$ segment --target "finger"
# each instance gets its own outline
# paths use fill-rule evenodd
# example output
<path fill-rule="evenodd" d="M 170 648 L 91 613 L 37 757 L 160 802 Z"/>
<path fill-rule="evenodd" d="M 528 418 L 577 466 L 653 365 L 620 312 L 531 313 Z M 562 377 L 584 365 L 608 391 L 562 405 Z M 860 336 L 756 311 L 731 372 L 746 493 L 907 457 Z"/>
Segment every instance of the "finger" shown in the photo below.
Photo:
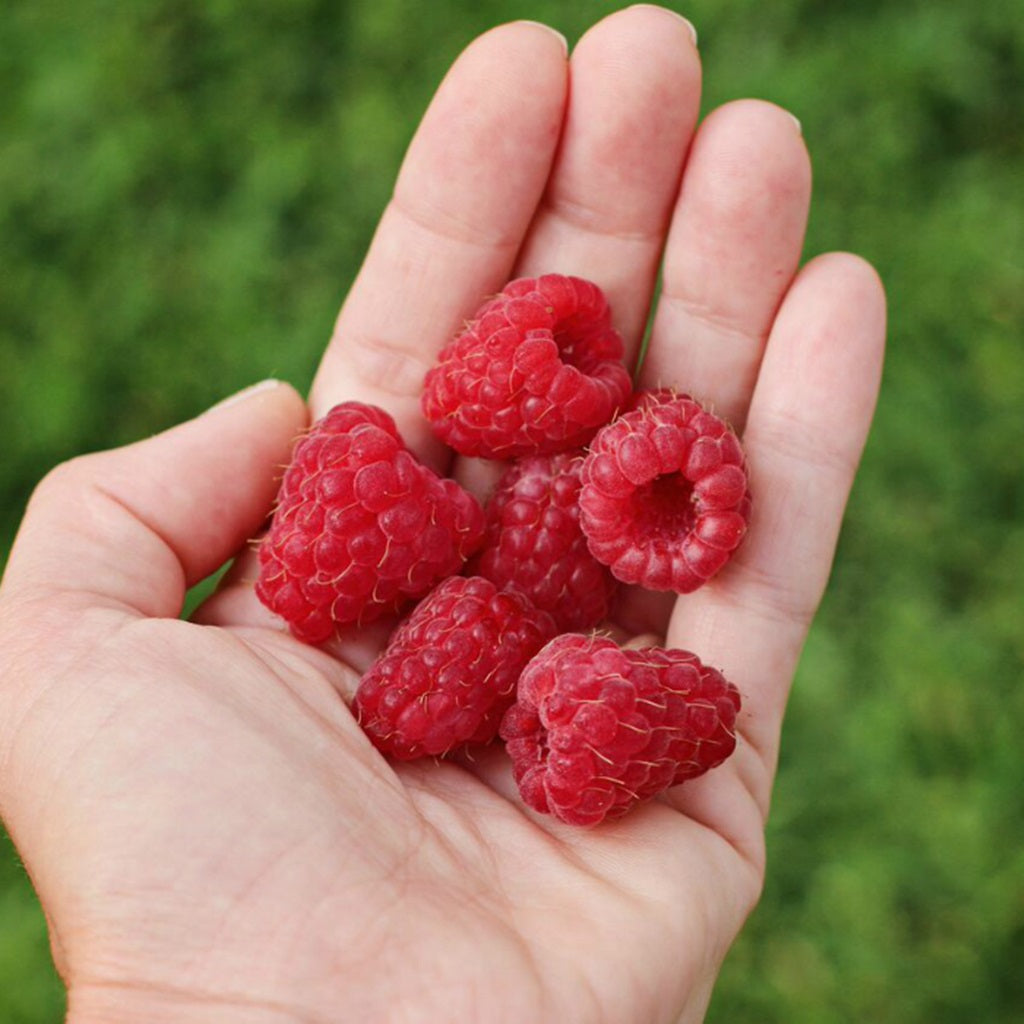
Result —
<path fill-rule="evenodd" d="M 669 643 L 694 650 L 738 684 L 744 698 L 744 738 L 757 756 L 744 761 L 756 774 L 747 782 L 766 811 L 784 709 L 797 659 L 828 579 L 844 509 L 868 431 L 878 391 L 885 334 L 885 298 L 874 269 L 855 256 L 832 254 L 813 260 L 796 279 L 773 328 L 752 403 L 744 443 L 749 462 L 754 503 L 748 535 L 732 562 L 704 588 L 679 600 L 669 628 Z"/>
<path fill-rule="evenodd" d="M 493 30 L 472 43 L 451 68 L 427 111 L 406 156 L 395 189 L 360 272 L 342 308 L 311 390 L 312 413 L 317 418 L 341 400 L 359 400 L 385 408 L 394 416 L 405 441 L 424 461 L 441 470 L 448 457 L 425 423 L 418 405 L 423 379 L 436 354 L 485 296 L 503 286 L 548 175 L 562 121 L 566 89 L 565 44 L 559 35 L 537 24 L 517 23 Z M 196 622 L 285 628 L 282 620 L 253 599 L 252 588 L 259 571 L 254 552 L 240 556 L 213 596 L 194 613 Z M 362 665 L 380 644 L 377 630 L 341 630 L 337 646 L 349 662 Z"/>
<path fill-rule="evenodd" d="M 306 423 L 305 404 L 292 388 L 274 380 L 244 392 L 193 420 L 151 438 L 120 449 L 84 456 L 58 467 L 37 488 L 12 551 L 4 582 L 5 597 L 15 606 L 32 596 L 83 594 L 90 604 L 101 604 L 152 616 L 178 616 L 187 588 L 216 570 L 259 529 L 273 502 L 281 467 L 287 462 L 293 441 Z"/>
<path fill-rule="evenodd" d="M 311 391 L 313 415 L 320 416 L 335 402 L 354 398 L 389 410 L 410 448 L 438 469 L 443 463 L 443 448 L 431 434 L 418 406 L 423 378 L 438 352 L 487 296 L 503 287 L 544 187 L 556 147 L 564 110 L 567 82 L 565 42 L 555 32 L 531 23 L 514 23 L 489 32 L 472 43 L 453 65 L 426 113 L 407 154 L 394 191 L 361 270 L 343 306 Z"/>
<path fill-rule="evenodd" d="M 662 288 L 641 380 L 645 387 L 675 387 L 694 395 L 741 430 L 766 339 L 779 305 L 797 269 L 801 253 L 809 205 L 811 179 L 809 157 L 793 117 L 770 103 L 747 100 L 727 104 L 711 114 L 699 128 L 687 166 L 666 249 Z"/>
<path fill-rule="evenodd" d="M 553 172 L 514 275 L 526 276 L 550 272 L 574 274 L 597 282 L 607 294 L 618 326 L 633 354 L 642 337 L 662 249 L 685 158 L 698 115 L 700 96 L 700 63 L 691 24 L 669 10 L 643 5 L 614 13 L 590 29 L 575 46 L 570 63 L 571 91 L 562 141 Z"/>

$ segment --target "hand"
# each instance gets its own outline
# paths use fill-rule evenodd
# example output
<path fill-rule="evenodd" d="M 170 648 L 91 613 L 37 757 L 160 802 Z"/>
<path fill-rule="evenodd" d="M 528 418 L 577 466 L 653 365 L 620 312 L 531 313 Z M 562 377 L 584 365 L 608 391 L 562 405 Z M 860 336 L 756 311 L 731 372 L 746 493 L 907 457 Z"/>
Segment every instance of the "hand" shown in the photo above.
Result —
<path fill-rule="evenodd" d="M 695 651 L 737 683 L 744 696 L 738 751 L 725 765 L 613 824 L 580 831 L 522 809 L 500 747 L 471 764 L 388 764 L 365 740 L 345 704 L 379 636 L 350 636 L 331 653 L 297 643 L 255 601 L 246 559 L 191 623 L 178 620 L 185 590 L 246 546 L 272 506 L 275 474 L 308 413 L 289 387 L 271 384 L 130 448 L 78 458 L 48 475 L 31 501 L 0 592 L 0 808 L 40 895 L 73 1021 L 487 1021 L 661 1022 L 701 1020 L 722 958 L 758 897 L 764 874 L 763 836 L 786 697 L 803 640 L 825 585 L 845 503 L 876 399 L 884 331 L 884 300 L 875 273 L 855 256 L 827 254 L 797 271 L 811 187 L 806 148 L 790 115 L 762 101 L 733 102 L 709 114 L 695 134 L 701 69 L 687 25 L 668 12 L 641 6 L 610 16 L 584 36 L 567 65 L 559 38 L 534 24 L 510 24 L 480 37 L 456 62 L 423 120 L 359 277 L 346 301 L 310 395 L 313 416 L 350 397 L 387 407 L 413 449 L 434 468 L 456 472 L 418 414 L 418 389 L 433 355 L 481 300 L 511 277 L 554 270 L 590 278 L 604 287 L 634 355 L 665 263 L 642 384 L 680 386 L 704 399 L 743 432 L 756 503 L 748 540 L 713 583 L 675 603 L 637 598 L 620 625 Z"/>

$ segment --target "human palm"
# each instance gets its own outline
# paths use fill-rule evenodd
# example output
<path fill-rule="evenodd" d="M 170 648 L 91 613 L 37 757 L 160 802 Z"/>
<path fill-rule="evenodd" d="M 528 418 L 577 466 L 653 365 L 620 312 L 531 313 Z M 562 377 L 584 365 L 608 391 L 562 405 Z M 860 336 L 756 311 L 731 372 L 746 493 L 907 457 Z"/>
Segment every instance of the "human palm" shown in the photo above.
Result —
<path fill-rule="evenodd" d="M 310 394 L 312 416 L 347 398 L 385 406 L 422 460 L 482 489 L 490 470 L 468 459 L 451 465 L 419 414 L 418 392 L 433 355 L 477 304 L 512 276 L 553 271 L 589 277 L 604 287 L 634 357 L 652 306 L 655 315 L 640 384 L 691 390 L 742 430 L 756 499 L 749 537 L 729 567 L 705 588 L 674 603 L 635 591 L 622 603 L 615 627 L 694 651 L 737 683 L 744 697 L 737 752 L 725 765 L 612 823 L 581 831 L 522 808 L 500 747 L 454 763 L 388 763 L 362 735 L 345 703 L 384 632 L 350 630 L 326 650 L 298 644 L 255 600 L 247 554 L 190 623 L 177 620 L 186 587 L 212 572 L 257 532 L 273 500 L 274 476 L 308 413 L 287 386 L 267 386 L 154 439 L 64 465 L 39 486 L 11 558 L 0 599 L 5 666 L 0 684 L 0 808 L 39 891 L 74 1022 L 133 1020 L 663 1022 L 701 1020 L 722 958 L 757 898 L 764 872 L 763 834 L 785 700 L 804 637 L 827 579 L 839 522 L 876 399 L 885 305 L 874 273 L 857 258 L 832 253 L 798 269 L 809 195 L 809 165 L 797 126 L 775 106 L 747 100 L 714 111 L 695 134 L 701 70 L 686 24 L 660 9 L 639 6 L 605 19 L 581 40 L 567 66 L 559 40 L 535 24 L 506 25 L 477 40 L 453 67 L 424 118 L 360 275 L 348 296 Z"/>

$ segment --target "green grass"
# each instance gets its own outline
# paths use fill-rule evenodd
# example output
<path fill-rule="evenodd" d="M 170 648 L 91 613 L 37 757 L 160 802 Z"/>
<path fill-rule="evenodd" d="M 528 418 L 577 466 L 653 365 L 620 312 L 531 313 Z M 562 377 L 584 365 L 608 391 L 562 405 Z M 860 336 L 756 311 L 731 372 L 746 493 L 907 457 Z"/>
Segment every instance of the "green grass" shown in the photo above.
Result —
<path fill-rule="evenodd" d="M 1024 520 L 1024 202 L 1024 10 L 1019 0 L 845 0 L 698 0 L 680 7 L 698 26 L 707 79 L 705 107 L 750 94 L 785 104 L 800 117 L 814 159 L 816 191 L 806 254 L 839 247 L 860 252 L 879 266 L 892 302 L 890 344 L 880 409 L 840 545 L 836 571 L 797 678 L 771 821 L 766 895 L 727 963 L 708 1019 L 735 1024 L 1008 1022 L 1024 1016 L 1024 747 L 1017 738 L 1024 719 Z M 0 401 L 0 556 L 2 560 L 32 485 L 51 465 L 76 453 L 128 441 L 180 420 L 254 380 L 273 374 L 306 386 L 337 307 L 358 266 L 412 130 L 442 72 L 474 33 L 516 16 L 550 21 L 576 39 L 586 24 L 617 5 L 559 0 L 408 3 L 331 0 L 14 2 L 0 6 Z M 37 1024 L 59 1020 L 62 1003 L 32 890 L 9 844 L 0 846 L 0 1021 Z"/>

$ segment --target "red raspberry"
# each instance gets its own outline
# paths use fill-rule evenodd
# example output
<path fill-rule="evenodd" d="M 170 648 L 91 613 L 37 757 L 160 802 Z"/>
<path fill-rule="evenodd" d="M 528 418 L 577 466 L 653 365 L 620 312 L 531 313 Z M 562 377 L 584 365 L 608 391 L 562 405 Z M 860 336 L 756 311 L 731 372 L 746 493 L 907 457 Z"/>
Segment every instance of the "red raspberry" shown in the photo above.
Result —
<path fill-rule="evenodd" d="M 736 687 L 690 652 L 656 648 L 624 650 L 607 638 L 564 633 L 547 644 L 529 663 L 520 677 L 516 703 L 507 712 L 499 729 L 513 762 L 513 772 L 524 802 L 536 810 L 549 813 L 570 824 L 591 825 L 617 817 L 669 787 L 698 776 L 722 763 L 735 748 L 735 723 L 741 700 Z"/>
<path fill-rule="evenodd" d="M 724 566 L 745 535 L 751 507 L 745 459 L 739 442 L 727 424 L 689 397 L 658 389 L 640 396 L 635 407 L 597 432 L 582 470 L 581 525 L 593 555 L 608 566 L 619 580 L 653 589 L 686 593 L 697 589 Z"/>
<path fill-rule="evenodd" d="M 588 630 L 607 618 L 609 603 L 618 583 L 607 568 L 592 556 L 580 527 L 578 502 L 583 451 L 576 451 L 523 457 L 509 466 L 484 508 L 487 522 L 484 544 L 466 570 L 491 580 L 500 587 L 514 587 L 526 595 L 533 604 L 552 615 L 560 631 Z"/>
<path fill-rule="evenodd" d="M 382 410 L 355 401 L 338 404 L 299 441 L 283 479 L 271 528 L 259 551 L 261 568 L 255 591 L 263 603 L 288 621 L 294 636 L 309 643 L 327 641 L 338 624 L 370 621 L 426 593 L 438 580 L 458 572 L 482 539 L 484 520 L 480 504 L 452 480 L 441 478 L 415 460 L 403 443 L 392 418 Z"/>
<path fill-rule="evenodd" d="M 478 577 L 450 577 L 437 586 L 396 629 L 386 649 L 361 679 L 353 705 L 361 726 L 380 750 L 400 760 L 443 755 L 466 743 L 487 743 L 496 736 L 501 717 L 513 701 L 517 679 L 525 664 L 556 632 L 552 620 L 517 592 L 499 592 L 492 582 Z"/>
<path fill-rule="evenodd" d="M 596 285 L 578 278 L 552 274 L 512 281 L 500 294 L 483 305 L 465 331 L 441 351 L 438 364 L 426 374 L 422 408 L 440 438 L 461 454 L 507 459 L 526 454 L 565 450 L 583 445 L 629 398 L 632 383 L 623 362 L 623 341 L 611 324 L 611 313 L 605 297 Z"/>

